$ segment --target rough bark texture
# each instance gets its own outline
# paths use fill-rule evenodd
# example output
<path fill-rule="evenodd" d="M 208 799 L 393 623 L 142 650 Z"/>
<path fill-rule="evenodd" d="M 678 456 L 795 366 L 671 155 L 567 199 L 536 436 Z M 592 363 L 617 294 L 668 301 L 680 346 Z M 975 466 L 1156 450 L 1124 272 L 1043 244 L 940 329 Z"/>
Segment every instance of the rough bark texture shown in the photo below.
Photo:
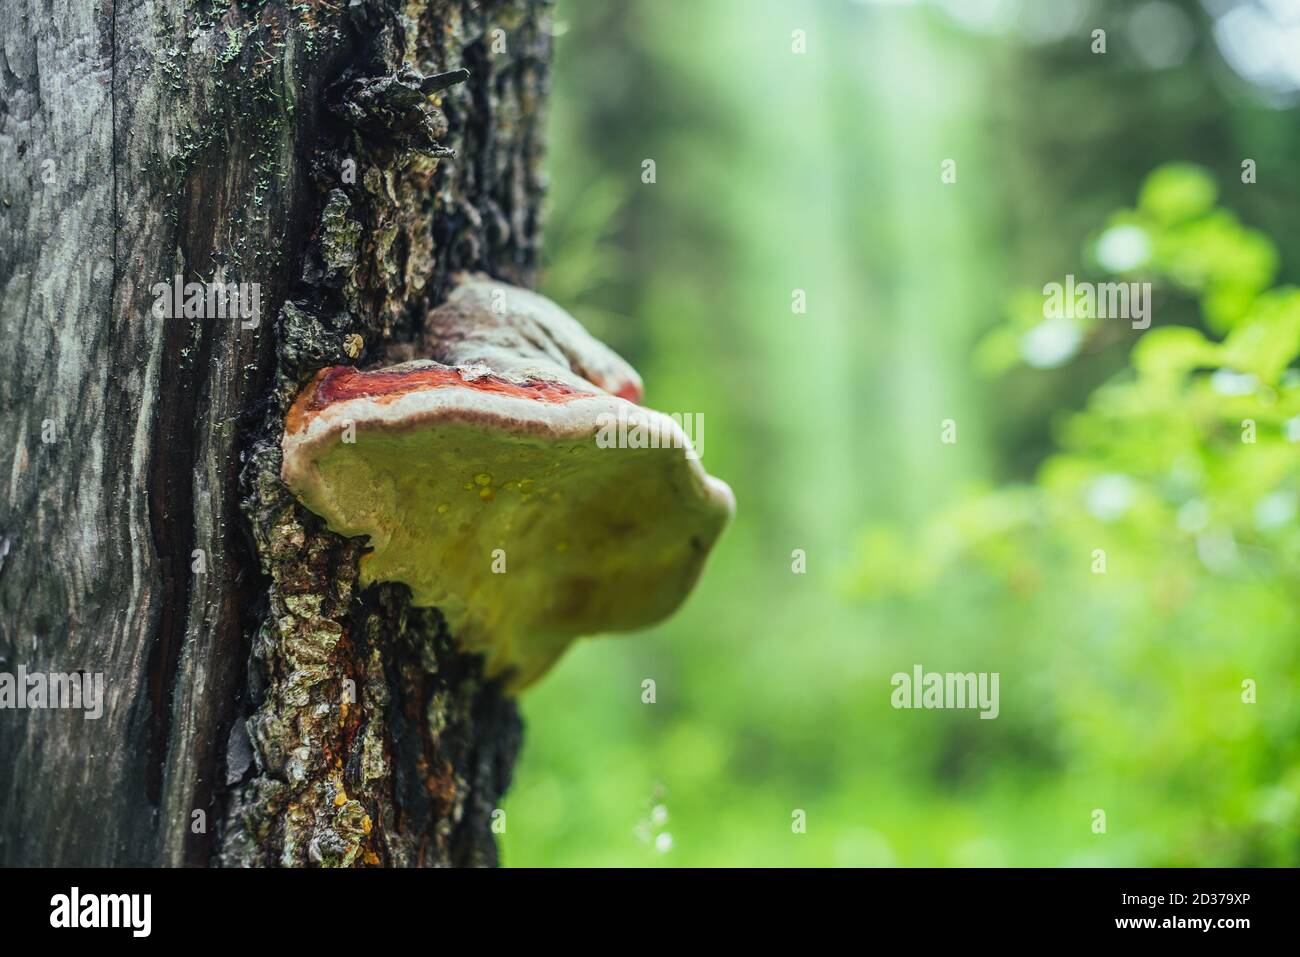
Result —
<path fill-rule="evenodd" d="M 294 391 L 318 367 L 417 352 L 419 323 L 458 269 L 479 269 L 527 286 L 537 255 L 541 110 L 551 44 L 544 0 L 303 0 L 115 0 L 6 0 L 0 10 L 0 449 L 10 456 L 0 510 L 0 671 L 104 672 L 109 695 L 100 721 L 66 710 L 0 710 L 0 864 L 446 865 L 496 862 L 490 815 L 507 783 L 521 731 L 516 709 L 453 644 L 436 611 L 411 609 L 401 587 L 356 588 L 360 544 L 335 537 L 293 501 L 279 481 L 279 421 Z M 183 280 L 260 283 L 261 320 L 154 317 L 154 283 Z M 472 77 L 431 96 L 411 95 L 418 78 L 465 67 Z"/>

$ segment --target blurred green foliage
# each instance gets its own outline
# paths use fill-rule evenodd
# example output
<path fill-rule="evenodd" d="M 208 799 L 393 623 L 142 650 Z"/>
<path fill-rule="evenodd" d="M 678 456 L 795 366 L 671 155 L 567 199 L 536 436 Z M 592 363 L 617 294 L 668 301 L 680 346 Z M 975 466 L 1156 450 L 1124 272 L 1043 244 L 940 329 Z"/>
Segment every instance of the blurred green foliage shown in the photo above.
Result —
<path fill-rule="evenodd" d="M 756 0 L 590 4 L 560 3 L 545 290 L 643 370 L 650 405 L 705 415 L 704 465 L 734 485 L 740 510 L 687 607 L 648 634 L 581 642 L 525 700 L 526 746 L 506 807 L 505 863 L 517 865 L 1295 865 L 1300 863 L 1300 522 L 1300 292 L 1276 284 L 1300 259 L 1285 185 L 1238 183 L 1241 157 L 1251 155 L 1274 183 L 1295 167 L 1294 112 L 1260 104 L 1248 88 L 1219 80 L 1208 18 L 1196 2 L 1178 3 L 1197 39 L 1185 61 L 1152 72 L 1135 66 L 1117 37 L 1104 61 L 1069 33 L 1048 44 L 960 28 L 930 7 Z M 931 671 L 998 671 L 1002 713 L 985 722 L 970 711 L 900 711 L 890 707 L 890 677 L 919 663 Z M 1044 319 L 1043 283 L 1080 280 L 1151 282 L 1154 322 L 1144 331 L 1121 319 Z M 940 183 L 940 161 L 957 157 L 957 183 Z M 791 30 L 806 30 L 808 54 L 790 55 Z M 940 442 L 942 420 L 957 422 L 957 444 Z M 807 313 L 791 311 L 793 289 L 806 291 Z M 645 158 L 656 160 L 656 182 L 641 182 Z M 1094 809 L 1106 811 L 1106 834 L 1093 833 Z M 806 574 L 791 571 L 796 548 L 807 555 Z"/>
<path fill-rule="evenodd" d="M 1208 327 L 1228 330 L 1221 340 L 1187 326 L 1152 328 L 1131 351 L 1131 367 L 1097 390 L 1083 410 L 1060 421 L 1059 451 L 1046 458 L 1034 482 L 973 496 L 937 514 L 916 539 L 905 540 L 887 525 L 865 535 L 858 591 L 876 600 L 898 594 L 922 608 L 934 593 L 967 588 L 978 578 L 986 592 L 980 611 L 988 627 L 1041 635 L 1032 622 L 1050 622 L 1051 649 L 1026 650 L 1026 663 L 1036 657 L 1071 767 L 1132 794 L 1130 814 L 1152 843 L 1145 855 L 1114 859 L 1099 841 L 1097 860 L 1109 863 L 1295 865 L 1300 847 L 1300 649 L 1297 645 L 1296 583 L 1300 576 L 1300 372 L 1291 367 L 1300 355 L 1300 292 L 1290 288 L 1265 289 L 1277 258 L 1271 243 L 1214 205 L 1216 185 L 1203 170 L 1171 164 L 1148 177 L 1135 209 L 1118 212 L 1111 222 L 1141 230 L 1150 253 L 1131 274 L 1199 300 Z M 1163 843 L 1154 841 L 1171 817 L 1180 822 Z M 1243 703 L 1245 681 L 1252 682 L 1260 702 Z"/>

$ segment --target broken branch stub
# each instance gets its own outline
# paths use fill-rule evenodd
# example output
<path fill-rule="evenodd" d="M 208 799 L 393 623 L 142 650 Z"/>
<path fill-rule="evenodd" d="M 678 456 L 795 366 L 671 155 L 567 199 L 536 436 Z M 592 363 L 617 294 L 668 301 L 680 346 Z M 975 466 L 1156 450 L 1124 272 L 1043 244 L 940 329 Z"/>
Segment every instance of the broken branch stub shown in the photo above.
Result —
<path fill-rule="evenodd" d="M 361 582 L 402 581 L 410 587 L 414 605 L 439 607 L 461 644 L 486 656 L 488 673 L 516 692 L 539 678 L 577 636 L 645 627 L 670 615 L 686 598 L 735 506 L 729 486 L 706 473 L 675 419 L 639 406 L 641 382 L 634 370 L 549 299 L 476 275 L 461 282 L 447 303 L 430 313 L 427 330 L 434 357 L 368 372 L 341 365 L 320 371 L 299 394 L 286 418 L 282 478 L 299 499 L 340 535 L 368 535 L 371 551 L 361 559 Z M 651 441 L 608 442 L 630 420 Z"/>
<path fill-rule="evenodd" d="M 446 131 L 445 117 L 429 101 L 430 96 L 467 80 L 471 74 L 466 70 L 460 69 L 423 77 L 407 64 L 397 72 L 375 77 L 362 77 L 343 84 L 334 95 L 332 111 L 356 129 L 380 138 L 397 140 L 431 156 L 454 157 L 455 151 L 439 143 Z"/>

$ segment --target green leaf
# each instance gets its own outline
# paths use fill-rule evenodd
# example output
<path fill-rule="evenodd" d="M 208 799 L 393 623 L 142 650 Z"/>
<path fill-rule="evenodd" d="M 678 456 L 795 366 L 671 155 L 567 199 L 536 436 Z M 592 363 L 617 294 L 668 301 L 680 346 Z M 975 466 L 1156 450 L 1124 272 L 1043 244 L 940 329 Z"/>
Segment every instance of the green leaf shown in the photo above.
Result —
<path fill-rule="evenodd" d="M 1199 366 L 1217 365 L 1217 346 L 1209 341 L 1198 330 L 1187 327 L 1172 326 L 1153 329 L 1140 339 L 1133 349 L 1133 363 L 1142 375 L 1154 377 L 1176 377 L 1184 375 Z"/>
<path fill-rule="evenodd" d="M 1140 190 L 1138 208 L 1162 224 L 1169 225 L 1197 217 L 1212 209 L 1217 197 L 1217 188 L 1211 176 L 1202 167 L 1178 163 L 1160 167 L 1149 176 Z"/>
<path fill-rule="evenodd" d="M 1300 291 L 1293 289 L 1273 290 L 1260 297 L 1248 320 L 1237 326 L 1223 344 L 1224 363 L 1237 371 L 1253 373 L 1263 382 L 1271 385 L 1276 383 L 1284 370 L 1300 355 Z"/>

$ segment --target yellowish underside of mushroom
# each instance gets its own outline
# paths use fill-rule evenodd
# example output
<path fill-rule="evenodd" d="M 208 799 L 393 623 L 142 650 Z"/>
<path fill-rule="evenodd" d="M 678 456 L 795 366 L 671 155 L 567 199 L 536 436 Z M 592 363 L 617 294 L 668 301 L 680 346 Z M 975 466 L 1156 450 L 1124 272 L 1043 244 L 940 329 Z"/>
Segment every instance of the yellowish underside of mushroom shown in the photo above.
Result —
<path fill-rule="evenodd" d="M 702 477 L 679 448 L 599 448 L 593 438 L 564 444 L 464 423 L 446 423 L 435 429 L 358 431 L 353 443 L 337 443 L 315 461 L 315 479 L 298 490 L 303 502 L 343 536 L 368 535 L 373 550 L 361 560 L 362 583 L 398 580 L 410 586 L 415 605 L 439 607 L 461 644 L 486 655 L 489 676 L 508 675 L 508 688 L 516 692 L 538 679 L 577 636 L 642 627 L 670 615 L 690 590 L 713 543 L 727 521 L 729 509 L 701 492 Z"/>

